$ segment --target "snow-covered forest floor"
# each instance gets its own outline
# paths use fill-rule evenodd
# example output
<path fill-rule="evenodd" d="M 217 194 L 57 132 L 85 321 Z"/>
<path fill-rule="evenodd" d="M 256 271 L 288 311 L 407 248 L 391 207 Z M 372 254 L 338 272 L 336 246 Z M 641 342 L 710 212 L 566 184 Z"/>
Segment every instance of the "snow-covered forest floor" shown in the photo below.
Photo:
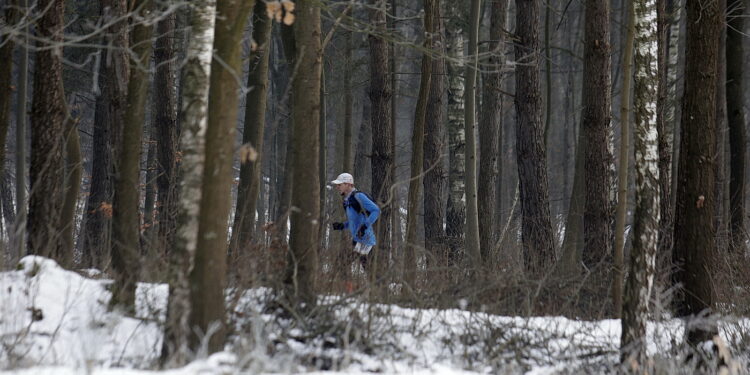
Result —
<path fill-rule="evenodd" d="M 322 296 L 317 318 L 302 324 L 297 320 L 282 317 L 269 307 L 271 292 L 265 288 L 229 294 L 230 320 L 233 331 L 225 351 L 207 357 L 204 353 L 196 353 L 197 360 L 185 367 L 158 372 L 165 374 L 200 374 L 321 373 L 334 372 L 348 374 L 380 373 L 389 374 L 507 374 L 612 373 L 619 359 L 620 320 L 582 321 L 558 317 L 508 317 L 465 311 L 459 308 L 445 310 L 404 308 L 394 305 L 365 304 L 358 296 Z M 0 272 L 0 372 L 15 374 L 154 374 L 158 367 L 168 289 L 166 285 L 142 283 L 138 286 L 136 319 L 107 309 L 110 282 L 91 271 L 89 277 L 62 269 L 53 260 L 37 257 L 25 257 L 15 271 Z M 680 369 L 685 360 L 681 346 L 684 328 L 680 320 L 670 319 L 649 324 L 648 349 L 658 373 L 688 373 Z M 722 318 L 719 324 L 722 338 L 719 347 L 732 351 L 734 373 L 746 373 L 750 327 L 750 319 Z"/>

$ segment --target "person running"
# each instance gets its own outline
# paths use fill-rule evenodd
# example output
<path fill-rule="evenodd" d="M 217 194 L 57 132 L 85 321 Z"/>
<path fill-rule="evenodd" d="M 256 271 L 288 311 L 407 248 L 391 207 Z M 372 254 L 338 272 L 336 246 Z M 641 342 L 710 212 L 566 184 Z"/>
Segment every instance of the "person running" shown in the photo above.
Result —
<path fill-rule="evenodd" d="M 339 192 L 343 199 L 343 206 L 346 213 L 347 221 L 343 222 L 336 222 L 332 223 L 332 229 L 337 230 L 348 230 L 352 237 L 354 255 L 358 255 L 360 262 L 365 270 L 367 270 L 368 255 L 376 244 L 376 237 L 373 226 L 380 214 L 380 208 L 369 195 L 356 189 L 352 175 L 348 173 L 341 173 L 337 178 L 330 183 Z"/>

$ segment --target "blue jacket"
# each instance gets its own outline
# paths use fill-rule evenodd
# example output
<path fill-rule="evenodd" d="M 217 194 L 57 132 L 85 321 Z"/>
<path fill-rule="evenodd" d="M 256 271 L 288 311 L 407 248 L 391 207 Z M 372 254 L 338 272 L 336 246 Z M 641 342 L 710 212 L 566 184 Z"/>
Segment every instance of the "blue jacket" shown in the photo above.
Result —
<path fill-rule="evenodd" d="M 372 226 L 380 215 L 380 208 L 373 201 L 368 198 L 366 194 L 357 194 L 358 190 L 353 190 L 349 196 L 343 203 L 346 213 L 348 221 L 344 222 L 344 228 L 349 230 L 354 241 L 366 244 L 372 246 L 376 245 L 376 237 Z M 365 212 L 360 213 L 353 207 L 352 203 L 355 198 Z M 367 226 L 363 237 L 359 237 L 357 233 L 361 225 Z"/>

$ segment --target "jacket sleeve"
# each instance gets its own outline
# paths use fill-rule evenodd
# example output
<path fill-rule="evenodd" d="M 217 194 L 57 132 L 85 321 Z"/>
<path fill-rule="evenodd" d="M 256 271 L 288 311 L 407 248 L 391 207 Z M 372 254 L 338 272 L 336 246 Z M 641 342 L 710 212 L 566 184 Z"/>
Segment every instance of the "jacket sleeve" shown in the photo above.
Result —
<path fill-rule="evenodd" d="M 380 209 L 377 204 L 376 204 L 371 200 L 364 194 L 356 194 L 355 197 L 361 205 L 369 214 L 365 220 L 368 227 L 371 227 L 378 218 L 380 214 Z"/>

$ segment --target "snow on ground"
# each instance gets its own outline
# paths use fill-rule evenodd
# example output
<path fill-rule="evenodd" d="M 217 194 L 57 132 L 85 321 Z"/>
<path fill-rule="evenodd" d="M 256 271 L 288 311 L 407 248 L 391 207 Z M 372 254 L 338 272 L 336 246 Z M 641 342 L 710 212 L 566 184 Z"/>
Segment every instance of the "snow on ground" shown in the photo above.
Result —
<path fill-rule="evenodd" d="M 198 360 L 180 369 L 154 371 L 160 351 L 167 292 L 166 285 L 140 283 L 138 287 L 136 319 L 108 310 L 110 280 L 89 278 L 63 269 L 49 259 L 30 256 L 22 259 L 16 271 L 0 272 L 0 370 L 10 374 L 73 374 L 88 373 L 114 375 L 127 374 L 275 374 L 304 373 L 320 374 L 334 372 L 350 374 L 382 373 L 387 374 L 546 374 L 569 373 L 582 366 L 590 373 L 606 372 L 617 361 L 620 336 L 620 320 L 587 322 L 558 317 L 521 318 L 497 316 L 460 310 L 412 309 L 391 305 L 360 303 L 357 298 L 322 297 L 319 318 L 306 326 L 265 311 L 271 290 L 253 289 L 227 299 L 237 301 L 230 317 L 236 334 L 232 337 L 226 351 Z M 651 356 L 667 356 L 682 339 L 684 325 L 677 320 L 649 324 L 648 350 Z M 747 320 L 722 321 L 722 335 L 731 346 L 747 340 L 750 324 Z"/>

